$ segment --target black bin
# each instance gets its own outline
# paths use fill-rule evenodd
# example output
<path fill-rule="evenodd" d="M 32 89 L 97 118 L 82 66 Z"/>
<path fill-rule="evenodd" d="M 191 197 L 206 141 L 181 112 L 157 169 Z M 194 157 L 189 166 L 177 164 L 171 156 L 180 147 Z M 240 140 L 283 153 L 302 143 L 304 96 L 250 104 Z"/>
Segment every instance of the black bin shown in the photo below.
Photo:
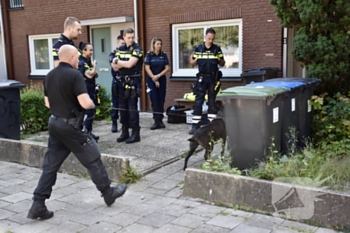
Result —
<path fill-rule="evenodd" d="M 11 80 L 4 81 L 0 81 L 0 138 L 4 138 L 11 139 L 20 140 L 20 96 L 19 89 L 26 86 L 17 81 Z"/>
<path fill-rule="evenodd" d="M 240 87 L 234 87 L 225 90 L 216 98 L 224 104 L 224 115 L 228 140 L 228 147 L 232 159 L 231 166 L 242 170 L 250 167 L 258 161 L 264 160 L 264 156 L 268 154 L 268 149 L 271 144 L 271 138 L 274 137 L 275 149 L 280 151 L 281 147 L 281 130 L 282 124 L 281 115 L 283 112 L 283 107 L 284 95 L 290 92 L 286 88 L 264 87 L 254 87 L 242 86 Z"/>
<path fill-rule="evenodd" d="M 264 67 L 265 68 L 260 68 L 252 69 L 245 71 L 241 74 L 241 78 L 243 78 L 247 84 L 258 82 L 262 82 L 268 79 L 277 78 L 278 73 L 279 69 L 278 68 Z"/>

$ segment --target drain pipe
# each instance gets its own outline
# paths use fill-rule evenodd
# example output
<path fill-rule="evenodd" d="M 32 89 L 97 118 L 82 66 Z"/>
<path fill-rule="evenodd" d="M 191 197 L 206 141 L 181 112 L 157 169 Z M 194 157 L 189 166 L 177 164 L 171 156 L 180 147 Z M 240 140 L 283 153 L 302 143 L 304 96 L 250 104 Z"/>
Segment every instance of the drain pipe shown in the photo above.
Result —
<path fill-rule="evenodd" d="M 138 5 L 137 0 L 134 0 L 134 22 L 135 28 L 134 26 L 135 37 L 135 41 L 137 44 L 139 39 L 138 36 Z"/>
<path fill-rule="evenodd" d="M 287 41 L 288 43 L 288 28 L 283 28 L 283 77 L 287 77 L 287 58 L 288 50 L 288 46 Z"/>
<path fill-rule="evenodd" d="M 2 55 L 4 59 L 3 62 L 5 63 L 3 64 L 4 66 L 6 76 L 2 78 L 3 77 L 0 77 L 0 81 L 6 81 L 7 79 L 7 66 L 6 62 L 7 58 L 6 60 L 5 44 L 5 40 L 4 33 L 5 33 L 3 21 L 2 9 L 2 5 L 0 2 L 0 17 L 1 23 L 0 27 L 1 31 L 1 39 L 2 43 L 1 45 L 3 48 L 3 54 L 0 54 L 0 56 Z"/>

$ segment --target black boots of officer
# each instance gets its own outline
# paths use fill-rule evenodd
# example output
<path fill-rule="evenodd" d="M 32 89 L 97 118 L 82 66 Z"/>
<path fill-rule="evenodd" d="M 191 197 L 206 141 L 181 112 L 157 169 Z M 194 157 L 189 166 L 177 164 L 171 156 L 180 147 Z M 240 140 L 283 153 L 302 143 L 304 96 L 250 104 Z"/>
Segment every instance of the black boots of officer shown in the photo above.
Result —
<path fill-rule="evenodd" d="M 140 140 L 140 131 L 138 130 L 133 129 L 132 132 L 131 136 L 126 140 L 125 139 L 125 143 L 129 144 L 130 143 L 139 142 Z"/>
<path fill-rule="evenodd" d="M 112 133 L 116 133 L 118 130 L 117 120 L 112 120 L 112 126 L 111 131 Z"/>
<path fill-rule="evenodd" d="M 127 128 L 124 126 L 122 126 L 122 131 L 121 135 L 117 138 L 117 142 L 123 142 L 131 136 L 129 136 L 129 132 L 128 128 Z"/>
<path fill-rule="evenodd" d="M 192 124 L 192 127 L 190 131 L 189 132 L 190 135 L 192 135 L 195 131 L 196 130 L 200 128 L 200 125 L 198 124 Z"/>
<path fill-rule="evenodd" d="M 96 142 L 97 143 L 99 139 L 99 136 L 94 135 L 91 131 L 88 131 L 88 133 Z"/>
<path fill-rule="evenodd" d="M 106 191 L 103 193 L 102 194 L 102 195 L 107 206 L 111 206 L 115 201 L 118 198 L 122 196 L 126 192 L 127 186 L 124 184 L 122 184 L 116 187 L 111 187 Z"/>
<path fill-rule="evenodd" d="M 150 129 L 153 130 L 159 129 L 161 128 L 165 128 L 165 126 L 163 122 L 162 123 L 162 119 L 155 119 L 155 123 L 152 125 Z"/>
<path fill-rule="evenodd" d="M 42 220 L 48 219 L 53 217 L 53 212 L 48 210 L 45 204 L 45 199 L 37 199 L 33 198 L 34 201 L 31 207 L 27 216 L 27 218 L 32 219 L 36 219 L 40 218 Z"/>

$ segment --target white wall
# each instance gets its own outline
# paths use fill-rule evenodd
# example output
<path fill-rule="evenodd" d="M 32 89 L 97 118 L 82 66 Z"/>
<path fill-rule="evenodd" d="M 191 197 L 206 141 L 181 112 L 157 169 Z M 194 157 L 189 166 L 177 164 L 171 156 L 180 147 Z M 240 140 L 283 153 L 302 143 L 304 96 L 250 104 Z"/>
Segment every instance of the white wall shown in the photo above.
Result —
<path fill-rule="evenodd" d="M 4 47 L 2 39 L 2 34 L 0 31 L 0 81 L 5 80 L 7 80 L 7 76 L 5 64 L 6 64 L 5 55 Z"/>

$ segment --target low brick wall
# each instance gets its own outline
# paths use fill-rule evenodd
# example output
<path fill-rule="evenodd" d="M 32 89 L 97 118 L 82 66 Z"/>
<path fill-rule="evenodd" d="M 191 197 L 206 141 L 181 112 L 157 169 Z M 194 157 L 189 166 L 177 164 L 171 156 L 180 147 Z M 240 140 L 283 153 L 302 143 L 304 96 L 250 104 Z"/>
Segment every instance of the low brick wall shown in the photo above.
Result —
<path fill-rule="evenodd" d="M 21 141 L 5 139 L 0 139 L 0 160 L 2 161 L 13 162 L 33 167 L 41 168 L 47 148 L 47 146 L 42 143 L 33 142 L 31 141 L 21 140 Z M 105 165 L 110 179 L 116 182 L 118 182 L 123 172 L 130 166 L 129 159 L 125 157 L 115 156 L 105 154 L 101 154 L 102 156 L 101 158 Z M 70 154 L 60 168 L 60 172 L 71 174 L 86 174 L 87 172 L 86 168 L 82 166 L 73 154 Z"/>
<path fill-rule="evenodd" d="M 260 180 L 253 178 L 214 172 L 210 172 L 192 168 L 186 169 L 183 195 L 195 198 L 203 198 L 209 201 L 224 205 L 228 207 L 240 206 L 246 209 L 254 211 L 259 211 L 273 215 L 304 222 L 318 224 L 327 227 L 339 226 L 350 229 L 350 195 L 327 190 L 319 188 L 314 188 L 273 181 Z"/>

